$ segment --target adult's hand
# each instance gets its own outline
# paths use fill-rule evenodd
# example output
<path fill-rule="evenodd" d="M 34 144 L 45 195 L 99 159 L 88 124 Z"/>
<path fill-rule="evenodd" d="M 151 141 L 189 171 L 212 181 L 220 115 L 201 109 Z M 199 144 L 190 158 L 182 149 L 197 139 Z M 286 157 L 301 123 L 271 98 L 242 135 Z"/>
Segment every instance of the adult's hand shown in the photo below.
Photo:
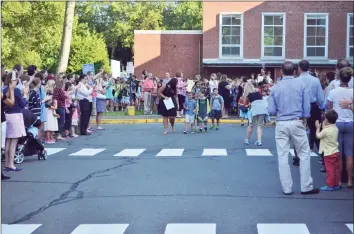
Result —
<path fill-rule="evenodd" d="M 9 89 L 14 90 L 16 88 L 18 80 L 11 80 L 11 82 L 9 84 Z"/>
<path fill-rule="evenodd" d="M 339 103 L 339 106 L 343 109 L 349 109 L 350 104 L 352 104 L 352 100 L 351 100 L 347 98 L 343 98 Z"/>

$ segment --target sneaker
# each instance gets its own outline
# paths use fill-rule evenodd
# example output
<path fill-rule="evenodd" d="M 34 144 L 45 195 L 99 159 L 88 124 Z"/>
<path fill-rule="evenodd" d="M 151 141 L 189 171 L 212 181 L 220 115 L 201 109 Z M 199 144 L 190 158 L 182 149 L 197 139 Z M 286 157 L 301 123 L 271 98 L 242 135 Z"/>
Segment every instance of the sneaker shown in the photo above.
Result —
<path fill-rule="evenodd" d="M 244 124 L 241 124 L 241 127 L 244 127 Z"/>
<path fill-rule="evenodd" d="M 219 126 L 218 127 L 217 125 L 216 130 L 219 130 Z"/>
<path fill-rule="evenodd" d="M 244 142 L 244 144 L 249 145 L 250 143 L 248 139 L 245 139 Z"/>
<path fill-rule="evenodd" d="M 204 129 L 206 132 L 208 130 L 207 126 L 205 126 Z"/>
<path fill-rule="evenodd" d="M 202 128 L 200 128 L 199 131 L 201 134 L 203 132 Z"/>
<path fill-rule="evenodd" d="M 341 186 L 336 186 L 332 188 L 335 190 L 341 190 Z"/>
<path fill-rule="evenodd" d="M 212 125 L 210 128 L 211 131 L 214 127 L 215 129 L 215 125 Z"/>
<path fill-rule="evenodd" d="M 256 146 L 262 146 L 262 142 L 257 140 L 255 143 Z"/>
<path fill-rule="evenodd" d="M 188 134 L 188 132 L 186 131 L 182 132 L 185 134 Z"/>
<path fill-rule="evenodd" d="M 326 186 L 324 186 L 319 189 L 322 191 L 333 191 L 336 189 Z"/>
<path fill-rule="evenodd" d="M 196 132 L 192 131 L 191 130 L 191 134 L 194 134 Z"/>

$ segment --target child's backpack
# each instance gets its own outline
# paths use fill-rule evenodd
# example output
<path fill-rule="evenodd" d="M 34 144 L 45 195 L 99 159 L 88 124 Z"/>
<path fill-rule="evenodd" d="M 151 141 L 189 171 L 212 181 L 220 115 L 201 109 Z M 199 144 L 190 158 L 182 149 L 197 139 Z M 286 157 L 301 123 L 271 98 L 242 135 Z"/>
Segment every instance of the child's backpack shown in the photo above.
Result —
<path fill-rule="evenodd" d="M 221 106 L 222 104 L 221 96 L 219 94 L 217 98 L 213 97 L 212 100 L 212 107 L 214 102 L 216 100 L 220 101 L 219 102 Z"/>
<path fill-rule="evenodd" d="M 128 96 L 128 92 L 127 88 L 123 88 L 120 93 L 119 95 L 121 95 L 123 97 L 127 97 Z"/>

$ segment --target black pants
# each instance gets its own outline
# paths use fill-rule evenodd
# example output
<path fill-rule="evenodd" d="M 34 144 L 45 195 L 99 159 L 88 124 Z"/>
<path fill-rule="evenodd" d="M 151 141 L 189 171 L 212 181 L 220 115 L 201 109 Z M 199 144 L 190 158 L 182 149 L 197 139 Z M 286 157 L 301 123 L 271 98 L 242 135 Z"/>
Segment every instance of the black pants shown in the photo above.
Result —
<path fill-rule="evenodd" d="M 65 119 L 64 130 L 70 131 L 71 130 L 72 122 L 72 107 L 70 107 L 68 108 L 69 112 L 70 113 L 65 112 Z"/>
<path fill-rule="evenodd" d="M 184 109 L 183 107 L 185 102 L 185 96 L 181 95 L 178 95 L 179 108 L 178 111 L 180 111 Z"/>
<path fill-rule="evenodd" d="M 316 127 L 315 122 L 318 120 L 320 123 L 322 119 L 321 112 L 321 111 L 317 103 L 311 103 L 310 118 L 308 118 L 307 123 L 308 127 L 310 131 L 309 137 L 309 141 L 310 149 L 313 150 L 314 146 L 315 143 L 318 150 L 319 148 L 319 139 L 316 138 Z"/>
<path fill-rule="evenodd" d="M 84 99 L 79 101 L 80 113 L 81 111 L 80 120 L 80 128 L 81 134 L 87 134 L 87 130 L 89 122 L 90 117 L 92 110 L 92 102 L 91 105 L 91 112 L 90 111 L 90 103 L 88 100 Z"/>

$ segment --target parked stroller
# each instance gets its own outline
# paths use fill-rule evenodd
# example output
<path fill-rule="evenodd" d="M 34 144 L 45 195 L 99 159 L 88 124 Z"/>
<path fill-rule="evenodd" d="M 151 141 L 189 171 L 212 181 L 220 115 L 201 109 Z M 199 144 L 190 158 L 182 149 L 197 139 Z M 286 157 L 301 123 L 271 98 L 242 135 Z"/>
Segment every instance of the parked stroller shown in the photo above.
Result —
<path fill-rule="evenodd" d="M 48 159 L 47 158 L 47 152 L 44 148 L 43 144 L 38 140 L 38 134 L 41 123 L 40 119 L 39 119 L 29 110 L 24 108 L 23 113 L 23 117 L 26 131 L 26 135 L 27 136 L 20 138 L 14 158 L 14 163 L 19 164 L 23 162 L 25 156 L 32 156 L 36 154 L 37 154 L 39 160 L 43 159 L 44 160 Z"/>

